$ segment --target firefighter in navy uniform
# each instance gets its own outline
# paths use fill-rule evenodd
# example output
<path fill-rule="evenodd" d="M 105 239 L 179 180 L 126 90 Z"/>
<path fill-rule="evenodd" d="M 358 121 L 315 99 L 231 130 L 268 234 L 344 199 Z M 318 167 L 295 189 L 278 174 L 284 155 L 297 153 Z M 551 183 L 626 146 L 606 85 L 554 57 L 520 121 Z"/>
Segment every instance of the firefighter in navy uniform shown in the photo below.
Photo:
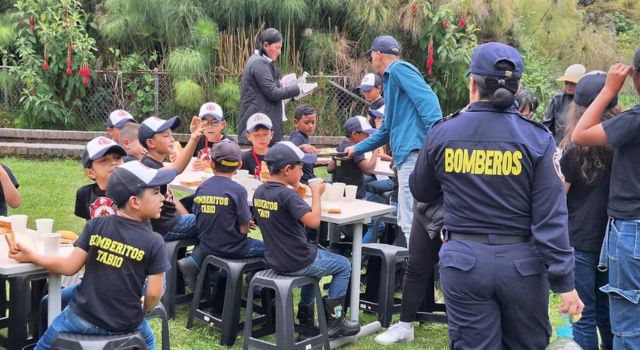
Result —
<path fill-rule="evenodd" d="M 444 216 L 443 245 L 440 252 L 440 278 L 446 302 L 451 349 L 543 349 L 548 345 L 551 332 L 548 314 L 548 288 L 561 295 L 561 312 L 578 315 L 584 307 L 574 288 L 574 259 L 568 236 L 566 202 L 555 143 L 551 134 L 541 125 L 525 118 L 518 113 L 513 103 L 523 69 L 523 59 L 515 48 L 499 43 L 486 43 L 475 49 L 470 68 L 470 103 L 465 110 L 435 125 L 419 155 L 417 164 L 410 180 L 411 191 L 417 201 L 430 202 L 443 192 L 444 198 Z"/>

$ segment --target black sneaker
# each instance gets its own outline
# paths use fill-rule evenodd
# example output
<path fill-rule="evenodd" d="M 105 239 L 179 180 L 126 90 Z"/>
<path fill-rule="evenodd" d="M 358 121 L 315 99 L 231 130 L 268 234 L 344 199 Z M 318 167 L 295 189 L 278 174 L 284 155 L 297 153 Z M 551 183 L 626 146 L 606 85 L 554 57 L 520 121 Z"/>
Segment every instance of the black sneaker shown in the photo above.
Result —
<path fill-rule="evenodd" d="M 181 259 L 177 261 L 177 266 L 179 270 L 182 274 L 184 282 L 186 287 L 191 290 L 195 290 L 198 272 L 193 262 L 190 258 L 186 257 Z"/>

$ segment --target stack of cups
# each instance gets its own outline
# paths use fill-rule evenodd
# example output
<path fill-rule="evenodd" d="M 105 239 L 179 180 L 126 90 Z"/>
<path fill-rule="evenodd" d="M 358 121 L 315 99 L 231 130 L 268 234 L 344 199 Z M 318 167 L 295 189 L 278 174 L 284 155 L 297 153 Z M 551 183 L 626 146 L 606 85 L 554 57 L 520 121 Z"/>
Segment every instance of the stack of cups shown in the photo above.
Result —
<path fill-rule="evenodd" d="M 58 255 L 58 248 L 60 243 L 61 235 L 57 233 L 53 233 L 53 227 L 54 219 L 41 218 L 43 219 L 36 219 L 36 230 L 42 242 L 43 249 L 42 252 L 45 255 Z"/>

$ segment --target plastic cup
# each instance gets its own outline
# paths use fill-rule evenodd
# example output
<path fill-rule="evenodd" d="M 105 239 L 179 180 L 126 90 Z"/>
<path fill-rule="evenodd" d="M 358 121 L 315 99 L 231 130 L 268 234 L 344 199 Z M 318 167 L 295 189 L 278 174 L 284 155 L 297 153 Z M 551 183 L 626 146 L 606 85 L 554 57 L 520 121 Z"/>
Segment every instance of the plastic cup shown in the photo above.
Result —
<path fill-rule="evenodd" d="M 245 169 L 238 169 L 236 172 L 236 174 L 237 178 L 241 179 L 245 179 L 248 178 L 249 174 L 249 171 Z"/>
<path fill-rule="evenodd" d="M 356 199 L 357 189 L 358 191 L 358 186 L 352 185 L 349 185 L 345 186 L 345 199 L 348 201 L 352 201 Z"/>
<path fill-rule="evenodd" d="M 345 183 L 335 182 L 332 187 L 334 191 L 333 195 L 334 199 L 332 200 L 341 200 L 344 195 L 346 185 Z"/>
<path fill-rule="evenodd" d="M 28 215 L 18 214 L 14 215 L 11 215 L 10 218 L 13 232 L 22 234 L 26 233 L 27 223 L 28 219 Z"/>
<path fill-rule="evenodd" d="M 59 244 L 60 246 L 61 235 L 57 233 L 46 233 L 41 236 L 41 240 L 43 247 L 43 254 L 49 256 L 55 256 L 58 254 Z"/>
<path fill-rule="evenodd" d="M 332 199 L 331 198 L 332 188 L 332 184 L 329 183 L 325 183 L 325 190 L 321 197 L 322 202 L 323 201 Z"/>
<path fill-rule="evenodd" d="M 54 219 L 42 218 L 41 219 L 37 219 L 35 220 L 36 226 L 36 230 L 39 234 L 52 233 L 53 229 Z"/>

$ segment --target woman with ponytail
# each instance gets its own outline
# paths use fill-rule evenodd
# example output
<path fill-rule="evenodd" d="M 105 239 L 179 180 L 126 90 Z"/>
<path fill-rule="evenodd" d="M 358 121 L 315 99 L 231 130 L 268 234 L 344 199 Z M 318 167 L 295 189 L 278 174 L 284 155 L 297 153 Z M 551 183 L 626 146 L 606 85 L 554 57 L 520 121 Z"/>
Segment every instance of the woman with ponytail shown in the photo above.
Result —
<path fill-rule="evenodd" d="M 248 144 L 245 134 L 247 121 L 254 113 L 264 113 L 272 120 L 274 135 L 272 139 L 272 144 L 282 140 L 282 128 L 284 113 L 284 106 L 283 101 L 300 95 L 300 90 L 297 85 L 282 87 L 280 81 L 280 73 L 275 63 L 281 53 L 283 38 L 282 34 L 276 29 L 268 28 L 261 33 L 257 42 L 256 50 L 246 63 L 241 80 L 241 94 L 238 123 L 238 137 L 240 143 Z"/>
<path fill-rule="evenodd" d="M 551 336 L 548 309 L 549 289 L 561 295 L 560 311 L 571 314 L 581 314 L 583 306 L 574 287 L 574 261 L 568 235 L 566 203 L 556 144 L 552 136 L 545 127 L 522 116 L 515 107 L 514 101 L 524 66 L 522 58 L 515 48 L 499 43 L 486 43 L 475 49 L 471 62 L 469 86 L 470 103 L 465 110 L 433 126 L 419 155 L 415 170 L 410 179 L 411 191 L 418 202 L 429 203 L 443 194 L 444 212 L 443 244 L 439 254 L 440 279 L 446 302 L 451 349 L 545 349 Z"/>

